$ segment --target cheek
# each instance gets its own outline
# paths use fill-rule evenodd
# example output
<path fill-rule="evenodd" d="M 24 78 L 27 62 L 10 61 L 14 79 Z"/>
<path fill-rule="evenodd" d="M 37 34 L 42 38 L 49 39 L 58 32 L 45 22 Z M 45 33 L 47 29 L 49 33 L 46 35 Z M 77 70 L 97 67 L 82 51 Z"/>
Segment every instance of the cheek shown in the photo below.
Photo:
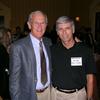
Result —
<path fill-rule="evenodd" d="M 43 25 L 44 29 L 48 28 L 47 27 L 47 24 Z"/>
<path fill-rule="evenodd" d="M 63 36 L 61 33 L 60 33 L 58 34 L 59 38 L 61 38 L 62 40 Z"/>
<path fill-rule="evenodd" d="M 42 26 L 42 29 L 46 30 L 46 27 L 48 26 Z"/>

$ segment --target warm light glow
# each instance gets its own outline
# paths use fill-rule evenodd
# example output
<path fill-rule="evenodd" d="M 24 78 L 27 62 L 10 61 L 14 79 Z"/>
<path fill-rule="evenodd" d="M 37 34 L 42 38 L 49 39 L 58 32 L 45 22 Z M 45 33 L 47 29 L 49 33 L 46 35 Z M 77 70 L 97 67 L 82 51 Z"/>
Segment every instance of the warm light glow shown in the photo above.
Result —
<path fill-rule="evenodd" d="M 74 19 L 79 22 L 80 21 L 80 17 L 78 16 Z"/>

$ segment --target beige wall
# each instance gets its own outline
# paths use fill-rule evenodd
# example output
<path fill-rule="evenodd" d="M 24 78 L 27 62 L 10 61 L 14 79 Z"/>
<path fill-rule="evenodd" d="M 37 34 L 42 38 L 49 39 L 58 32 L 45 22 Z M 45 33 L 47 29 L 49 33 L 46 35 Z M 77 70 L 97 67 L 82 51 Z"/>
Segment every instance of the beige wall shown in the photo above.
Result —
<path fill-rule="evenodd" d="M 13 28 L 14 28 L 18 25 L 21 25 L 19 26 L 23 27 L 25 21 L 28 15 L 31 11 L 37 10 L 41 10 L 45 12 L 46 12 L 46 13 L 48 16 L 49 21 L 49 25 L 50 27 L 54 24 L 57 17 L 63 15 L 67 15 L 69 12 L 69 7 L 70 3 L 69 5 L 70 1 L 69 3 L 70 0 L 60 0 L 62 1 L 58 0 L 0 0 L 0 2 L 1 2 L 5 5 L 11 9 L 11 18 L 10 27 Z"/>
<path fill-rule="evenodd" d="M 10 12 L 11 14 L 9 18 L 10 19 L 9 23 L 9 27 L 13 29 L 18 25 L 22 27 L 23 29 L 23 26 L 29 13 L 32 11 L 37 10 L 41 10 L 45 12 L 48 16 L 49 22 L 49 27 L 52 27 L 55 22 L 56 18 L 63 15 L 69 15 L 73 17 L 74 19 L 77 16 L 81 17 L 80 18 L 80 23 L 78 23 L 82 26 L 83 25 L 88 27 L 92 27 L 93 32 L 94 32 L 95 20 L 94 22 L 95 11 L 92 10 L 96 8 L 93 6 L 92 8 L 91 5 L 92 5 L 97 1 L 98 3 L 98 0 L 0 0 L 1 4 L 2 3 L 10 9 Z M 8 16 L 8 11 L 7 14 Z"/>
<path fill-rule="evenodd" d="M 89 10 L 90 12 L 90 7 L 93 0 L 71 0 L 70 13 L 70 15 L 74 17 L 75 18 L 77 16 L 81 17 L 80 18 L 80 24 L 83 25 L 88 26 L 86 27 L 90 26 L 90 22 L 89 17 L 90 17 L 89 12 L 90 14 Z"/>

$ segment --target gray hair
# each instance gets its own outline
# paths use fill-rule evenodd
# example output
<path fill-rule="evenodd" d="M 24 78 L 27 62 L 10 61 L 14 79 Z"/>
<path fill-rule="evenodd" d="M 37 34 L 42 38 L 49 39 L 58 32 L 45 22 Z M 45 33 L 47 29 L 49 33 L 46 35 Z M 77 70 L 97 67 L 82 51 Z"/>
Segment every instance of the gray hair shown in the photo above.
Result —
<path fill-rule="evenodd" d="M 73 30 L 74 32 L 75 30 L 75 25 L 73 20 L 71 20 L 73 19 L 67 16 L 62 16 L 58 18 L 56 22 L 56 32 L 58 30 L 59 24 L 62 24 L 71 23 Z"/>
<path fill-rule="evenodd" d="M 46 24 L 48 23 L 48 19 L 46 14 L 41 11 L 38 10 L 30 13 L 28 18 L 28 22 L 31 22 L 32 20 L 32 16 L 36 14 L 40 13 L 44 15 Z"/>

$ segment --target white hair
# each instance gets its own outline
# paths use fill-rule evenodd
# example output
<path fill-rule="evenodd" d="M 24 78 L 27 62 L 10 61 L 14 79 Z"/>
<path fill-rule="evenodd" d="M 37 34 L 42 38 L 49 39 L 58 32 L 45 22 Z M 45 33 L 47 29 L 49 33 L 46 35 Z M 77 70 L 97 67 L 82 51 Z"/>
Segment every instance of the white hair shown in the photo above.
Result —
<path fill-rule="evenodd" d="M 47 15 L 41 11 L 38 10 L 30 13 L 28 18 L 28 22 L 31 22 L 32 20 L 32 16 L 36 14 L 40 14 L 39 13 L 44 15 L 45 19 L 45 22 L 48 23 Z"/>

